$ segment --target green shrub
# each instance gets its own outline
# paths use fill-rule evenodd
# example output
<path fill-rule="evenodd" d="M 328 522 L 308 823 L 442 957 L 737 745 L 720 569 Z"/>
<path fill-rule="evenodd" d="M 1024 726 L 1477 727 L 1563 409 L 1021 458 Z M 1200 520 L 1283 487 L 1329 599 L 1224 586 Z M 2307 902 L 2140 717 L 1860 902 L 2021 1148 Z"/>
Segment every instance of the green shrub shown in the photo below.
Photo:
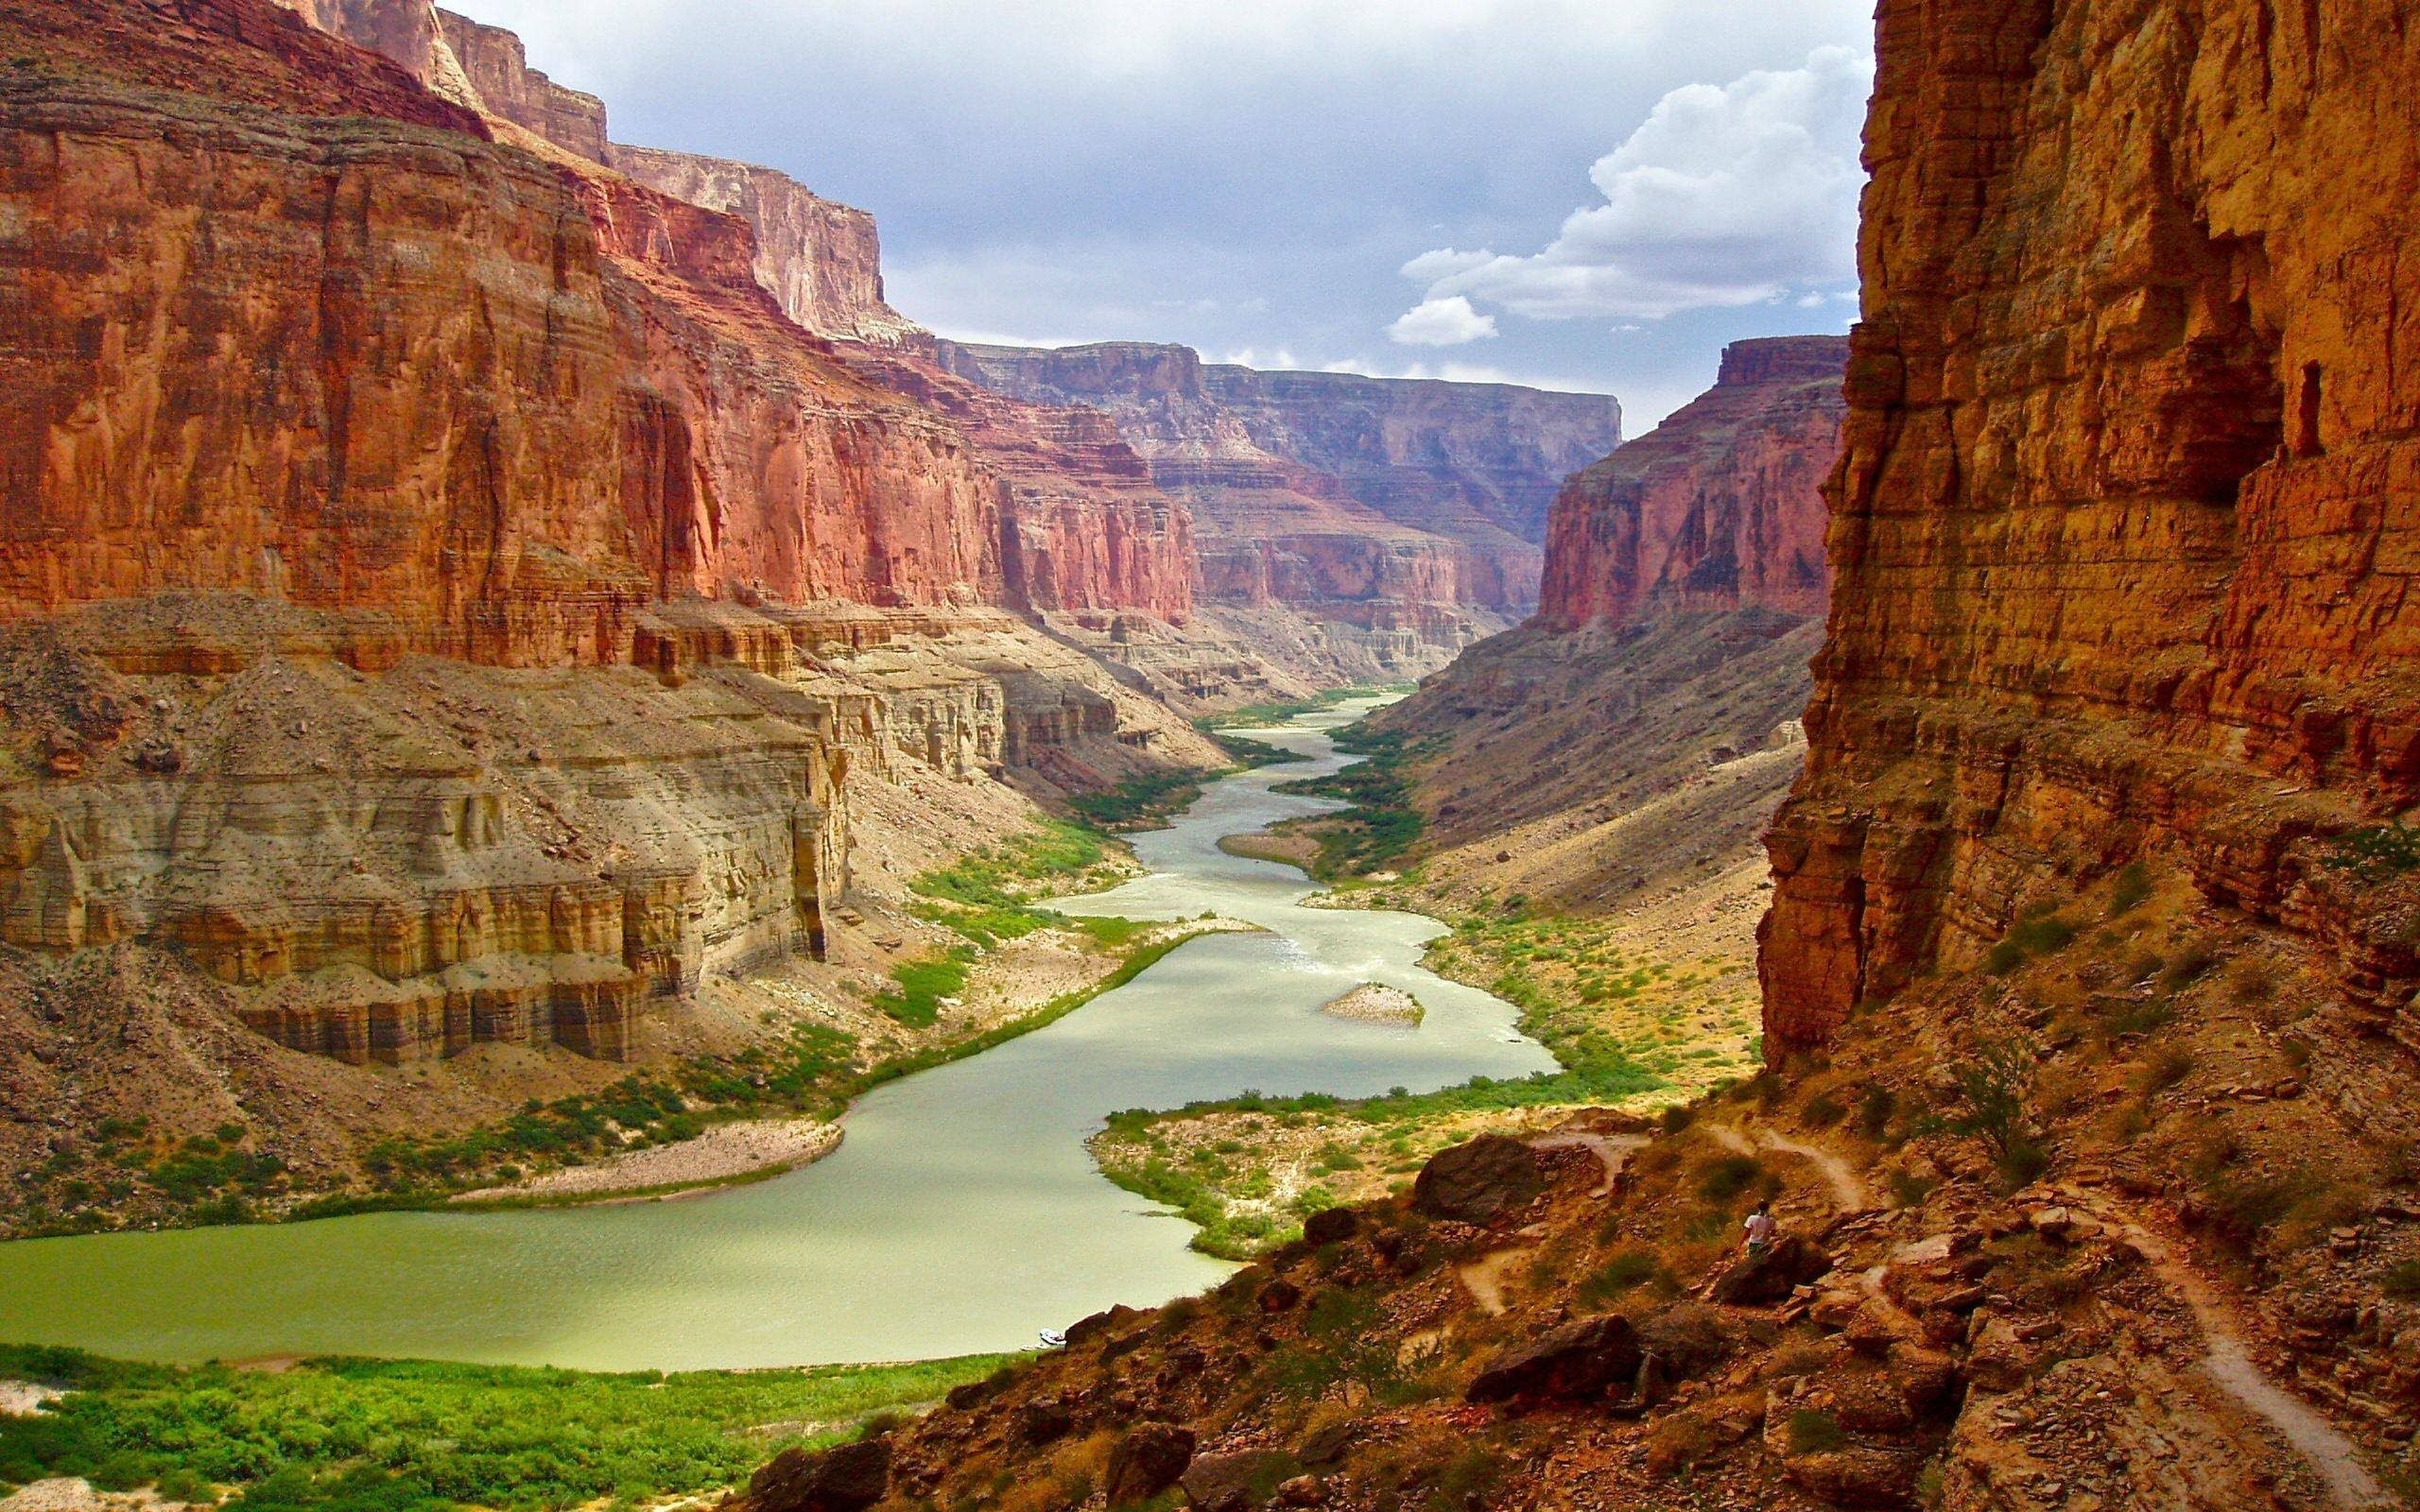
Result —
<path fill-rule="evenodd" d="M 2336 837 L 2325 862 L 2335 869 L 2349 872 L 2364 883 L 2378 883 L 2420 868 L 2420 832 L 2397 822 L 2348 831 Z"/>
<path fill-rule="evenodd" d="M 1586 1306 L 1601 1307 L 1622 1295 L 1662 1278 L 1664 1269 L 1661 1260 L 1651 1249 L 1630 1248 L 1616 1252 L 1599 1268 L 1582 1280 L 1577 1291 L 1578 1298 Z"/>
<path fill-rule="evenodd" d="M 1698 1175 L 1697 1189 L 1700 1195 L 1709 1202 L 1727 1203 L 1735 1199 L 1757 1182 L 1764 1175 L 1764 1166 L 1752 1155 L 1732 1154 L 1719 1157 L 1707 1163 Z"/>
<path fill-rule="evenodd" d="M 1877 1139 L 1884 1135 L 1896 1110 L 1896 1095 L 1888 1086 L 1878 1083 L 1869 1083 L 1860 1095 L 1858 1109 L 1858 1125 L 1867 1136 Z"/>
<path fill-rule="evenodd" d="M 2116 874 L 2107 908 L 2107 916 L 2112 919 L 2119 918 L 2138 907 L 2152 896 L 2152 886 L 2150 871 L 2145 862 L 2137 860 L 2129 863 Z"/>
<path fill-rule="evenodd" d="M 921 1404 L 1005 1363 L 997 1356 L 890 1366 L 732 1372 L 605 1374 L 402 1361 L 315 1360 L 278 1373 L 122 1363 L 59 1351 L 0 1347 L 0 1375 L 74 1385 L 52 1412 L 0 1419 L 0 1464 L 13 1480 L 78 1474 L 110 1490 L 153 1485 L 164 1497 L 202 1500 L 213 1484 L 239 1488 L 233 1505 L 253 1512 L 444 1512 L 467 1504 L 517 1512 L 567 1508 L 611 1497 L 638 1500 L 707 1492 L 734 1483 L 786 1446 L 839 1442 L 873 1414 Z M 826 1426 L 757 1433 L 764 1423 Z"/>

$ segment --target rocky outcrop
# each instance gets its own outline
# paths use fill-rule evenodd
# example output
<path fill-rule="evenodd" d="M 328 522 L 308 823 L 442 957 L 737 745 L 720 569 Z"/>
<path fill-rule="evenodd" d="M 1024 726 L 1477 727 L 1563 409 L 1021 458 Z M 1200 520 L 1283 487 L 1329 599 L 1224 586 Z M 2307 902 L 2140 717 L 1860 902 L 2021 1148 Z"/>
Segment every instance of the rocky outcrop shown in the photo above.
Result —
<path fill-rule="evenodd" d="M 1717 384 L 1657 428 L 1570 479 L 1554 503 L 1540 612 L 1517 630 L 1479 644 L 1373 722 L 1435 751 L 1416 767 L 1415 800 L 1428 822 L 1424 846 L 1454 854 L 1454 874 L 1577 912 L 1633 907 L 1672 886 L 1686 888 L 1756 853 L 1756 838 L 1796 771 L 1815 616 L 1824 605 L 1822 480 L 1836 455 L 1841 339 L 1808 335 L 1738 342 L 1726 351 Z"/>
<path fill-rule="evenodd" d="M 468 102 L 570 154 L 558 167 L 575 183 L 612 256 L 659 295 L 630 320 L 651 337 L 648 383 L 689 400 L 667 410 L 652 393 L 638 402 L 631 479 L 643 497 L 630 506 L 645 535 L 657 516 L 717 512 L 718 498 L 763 496 L 767 518 L 746 522 L 735 561 L 700 562 L 694 543 L 723 538 L 720 520 L 667 521 L 638 550 L 668 552 L 689 589 L 715 593 L 714 577 L 788 597 L 840 596 L 874 602 L 930 601 L 914 580 L 947 583 L 942 594 L 1038 610 L 1132 610 L 1181 621 L 1191 601 L 1189 519 L 1157 489 L 1111 427 L 1090 415 L 1026 406 L 942 374 L 924 342 L 873 353 L 856 343 L 894 348 L 922 333 L 883 303 L 874 227 L 866 214 L 821 199 L 774 169 L 607 142 L 601 106 L 528 70 L 517 37 L 445 12 L 434 45 L 404 24 L 426 0 L 357 0 L 320 16 L 349 38 L 410 67 L 434 90 L 468 78 Z M 835 392 L 837 367 L 862 387 L 913 406 L 864 423 L 866 435 L 916 438 L 937 457 L 943 497 L 912 498 L 918 487 L 873 457 L 856 518 L 815 517 L 852 482 L 832 470 L 822 421 L 871 396 Z M 861 550 L 872 558 L 863 593 L 831 570 Z M 708 413 L 739 438 L 701 438 L 683 411 Z M 683 469 L 702 472 L 711 496 L 693 500 Z M 758 290 L 771 295 L 784 320 L 768 321 Z"/>
<path fill-rule="evenodd" d="M 528 66 L 520 38 L 510 30 L 483 25 L 452 11 L 436 10 L 443 51 L 431 47 L 424 66 L 397 52 L 385 34 L 363 32 L 364 20 L 375 27 L 380 21 L 368 16 L 340 26 L 340 33 L 413 67 L 434 88 L 441 88 L 449 71 L 443 53 L 450 53 L 452 66 L 467 83 L 477 105 L 581 157 L 599 162 L 606 161 L 608 129 L 604 103 L 593 94 L 566 88 Z M 348 9 L 376 16 L 417 13 L 419 7 L 397 4 L 395 0 L 348 0 Z"/>
<path fill-rule="evenodd" d="M 2420 522 L 2411 222 L 2398 186 L 2420 172 L 2420 139 L 2381 105 L 2420 88 L 2404 8 L 2386 2 L 2281 9 L 2248 0 L 2171 6 L 1889 2 L 1882 7 L 1862 255 L 1865 316 L 1852 337 L 1843 459 L 1831 484 L 1836 591 L 1808 720 L 1810 769 L 1771 839 L 1779 889 L 1763 938 L 1770 1051 L 1824 1040 L 1860 1001 L 1887 997 L 1928 966 L 1971 963 L 2025 905 L 2152 850 L 2184 865 L 2208 898 L 2304 933 L 2339 957 L 2344 1001 L 2395 1028 L 2420 963 L 2308 839 L 2401 811 L 2420 798 L 2420 715 L 2405 554 Z"/>
<path fill-rule="evenodd" d="M 1738 342 L 1724 351 L 1716 386 L 1650 432 L 1569 480 L 1554 503 L 1538 619 L 1543 626 L 1568 630 L 1596 620 L 1616 627 L 1668 612 L 1759 607 L 1804 616 L 1821 615 L 1826 603 L 1825 513 L 1820 487 L 1837 458 L 1846 338 L 1793 335 Z"/>
<path fill-rule="evenodd" d="M 994 389 L 1041 404 L 1090 405 L 1112 415 L 1163 488 L 1193 507 L 1202 599 L 1252 611 L 1284 606 L 1337 627 L 1395 672 L 1423 670 L 1533 603 L 1540 558 L 1532 523 L 1562 475 L 1618 440 L 1619 405 L 1608 396 L 1552 394 L 1509 387 L 1396 382 L 1327 374 L 1273 374 L 1203 363 L 1189 348 L 1115 342 L 1053 351 L 941 343 L 937 350 L 944 365 Z"/>
<path fill-rule="evenodd" d="M 887 342 L 918 333 L 918 328 L 885 303 L 874 219 L 868 213 L 821 198 L 780 171 L 737 162 L 656 148 L 614 144 L 602 156 L 618 172 L 676 198 L 735 215 L 748 223 L 756 236 L 755 275 L 793 321 L 813 333 L 837 339 Z"/>

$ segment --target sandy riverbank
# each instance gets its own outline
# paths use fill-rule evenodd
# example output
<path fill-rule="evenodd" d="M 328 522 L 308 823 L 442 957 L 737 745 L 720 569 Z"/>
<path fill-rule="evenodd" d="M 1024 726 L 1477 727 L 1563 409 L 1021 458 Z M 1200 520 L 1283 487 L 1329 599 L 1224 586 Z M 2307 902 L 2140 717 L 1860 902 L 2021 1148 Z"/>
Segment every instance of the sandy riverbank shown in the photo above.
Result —
<path fill-rule="evenodd" d="M 527 1199 L 600 1199 L 715 1184 L 781 1173 L 823 1159 L 840 1146 L 843 1132 L 837 1124 L 806 1119 L 742 1120 L 717 1125 L 690 1140 L 625 1152 L 589 1164 L 561 1168 L 523 1181 L 461 1193 L 452 1199 L 457 1205 Z"/>

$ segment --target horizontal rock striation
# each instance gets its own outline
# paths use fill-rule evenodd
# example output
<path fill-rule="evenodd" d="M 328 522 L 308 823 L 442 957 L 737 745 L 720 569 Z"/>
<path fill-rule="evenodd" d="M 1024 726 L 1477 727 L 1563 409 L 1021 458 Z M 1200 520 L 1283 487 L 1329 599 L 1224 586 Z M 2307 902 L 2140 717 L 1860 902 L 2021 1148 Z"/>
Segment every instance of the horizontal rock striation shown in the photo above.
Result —
<path fill-rule="evenodd" d="M 816 334 L 837 339 L 889 342 L 917 334 L 919 329 L 885 303 L 875 224 L 870 214 L 820 198 L 780 171 L 737 162 L 656 148 L 614 144 L 603 152 L 603 161 L 628 177 L 674 198 L 738 216 L 751 226 L 756 240 L 755 275 L 794 322 Z"/>
<path fill-rule="evenodd" d="M 192 7 L 29 0 L 1 20 L 0 151 L 0 612 L 19 671 L 0 744 L 0 944 L 58 954 L 130 942 L 173 948 L 240 992 L 245 1020 L 287 1044 L 349 1059 L 407 1060 L 499 1040 L 627 1055 L 647 1004 L 693 992 L 701 976 L 821 943 L 826 906 L 845 885 L 849 774 L 919 762 L 959 780 L 1010 775 L 1035 790 L 1097 785 L 1155 762 L 1201 765 L 1209 747 L 1100 666 L 1000 610 L 1031 608 L 1183 617 L 1192 587 L 1186 518 L 1097 412 L 1027 407 L 951 377 L 916 353 L 830 341 L 793 321 L 767 287 L 752 225 L 639 183 L 493 111 L 519 52 L 396 4 L 319 2 L 303 16 L 257 0 Z M 311 20 L 353 29 L 431 77 L 313 29 Z"/>
<path fill-rule="evenodd" d="M 1928 965 L 1970 963 L 2031 898 L 2051 897 L 2150 850 L 2187 867 L 2210 899 L 2302 932 L 2339 958 L 2345 1000 L 2394 1029 L 2420 974 L 2411 942 L 2310 838 L 2402 811 L 2420 797 L 2420 699 L 2408 555 L 2420 524 L 2420 301 L 2409 297 L 2414 232 L 2403 186 L 2420 177 L 2420 146 L 2400 106 L 2420 84 L 2405 8 L 2379 0 L 2313 9 L 2207 0 L 2181 6 L 1889 1 L 1882 6 L 1863 244 L 1864 318 L 1852 336 L 1843 458 L 1832 483 L 1835 594 L 1809 718 L 1810 769 L 1771 838 L 1779 888 L 1763 937 L 1769 1048 L 1822 1041 L 1860 1000 L 1887 996 Z"/>
<path fill-rule="evenodd" d="M 1464 543 L 1465 592 L 1472 601 L 1512 611 L 1533 605 L 1536 558 L 1515 544 L 1537 545 L 1544 537 L 1548 507 L 1566 478 L 1621 442 L 1621 405 L 1610 395 L 1547 391 L 1512 385 L 1374 378 L 1349 373 L 1263 371 L 1228 363 L 1202 367 L 1203 391 L 1236 417 L 1256 444 L 1339 479 L 1347 494 L 1399 523 Z"/>
<path fill-rule="evenodd" d="M 1566 630 L 1599 620 L 1616 626 L 1668 612 L 1764 608 L 1806 617 L 1823 613 L 1825 603 L 1824 535 L 1827 517 L 1820 488 L 1837 457 L 1846 337 L 1789 336 L 1737 342 L 1725 349 L 1716 385 L 1651 431 L 1569 480 L 1554 503 L 1539 614 L 1541 624 Z"/>
<path fill-rule="evenodd" d="M 357 19 L 339 17 L 329 28 L 411 66 L 433 89 L 445 94 L 445 82 L 457 74 L 472 90 L 471 102 L 581 157 L 606 162 L 608 130 L 604 102 L 593 94 L 566 88 L 528 66 L 519 36 L 441 9 L 435 11 L 442 48 L 429 48 L 424 63 L 418 55 L 399 55 L 389 40 L 397 24 L 385 17 L 416 15 L 422 8 L 390 0 L 347 0 Z M 364 32 L 364 22 L 378 29 Z"/>
<path fill-rule="evenodd" d="M 1243 610 L 1301 610 L 1360 644 L 1353 648 L 1397 673 L 1424 670 L 1533 603 L 1541 552 L 1521 531 L 1563 476 L 1618 440 L 1618 404 L 1607 396 L 1550 394 L 1501 386 L 1404 383 L 1323 374 L 1272 374 L 1203 363 L 1189 348 L 1114 342 L 1055 351 L 942 343 L 936 348 L 946 366 L 990 387 L 1041 404 L 1086 405 L 1111 414 L 1162 487 L 1193 508 L 1201 598 Z"/>

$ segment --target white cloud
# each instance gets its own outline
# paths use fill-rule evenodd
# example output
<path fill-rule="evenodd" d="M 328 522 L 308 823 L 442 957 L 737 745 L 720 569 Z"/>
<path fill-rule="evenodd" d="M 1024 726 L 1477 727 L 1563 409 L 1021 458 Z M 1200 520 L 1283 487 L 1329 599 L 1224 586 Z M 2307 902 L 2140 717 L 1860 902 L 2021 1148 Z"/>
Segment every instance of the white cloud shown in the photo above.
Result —
<path fill-rule="evenodd" d="M 1871 58 L 1848 47 L 1823 46 L 1796 69 L 1751 71 L 1726 85 L 1691 84 L 1667 93 L 1625 143 L 1595 163 L 1590 176 L 1606 202 L 1573 213 L 1550 246 L 1531 256 L 1438 249 L 1406 263 L 1402 272 L 1427 286 L 1424 302 L 1398 324 L 1448 301 L 1478 300 L 1538 320 L 1612 316 L 1656 319 L 1689 309 L 1751 305 L 1854 278 L 1858 197 L 1865 176 L 1858 161 L 1858 135 L 1874 71 Z"/>
<path fill-rule="evenodd" d="M 1441 347 L 1461 345 L 1497 335 L 1495 317 L 1478 313 L 1464 295 L 1457 295 L 1431 299 L 1400 317 L 1388 327 L 1388 335 L 1398 344 Z"/>

